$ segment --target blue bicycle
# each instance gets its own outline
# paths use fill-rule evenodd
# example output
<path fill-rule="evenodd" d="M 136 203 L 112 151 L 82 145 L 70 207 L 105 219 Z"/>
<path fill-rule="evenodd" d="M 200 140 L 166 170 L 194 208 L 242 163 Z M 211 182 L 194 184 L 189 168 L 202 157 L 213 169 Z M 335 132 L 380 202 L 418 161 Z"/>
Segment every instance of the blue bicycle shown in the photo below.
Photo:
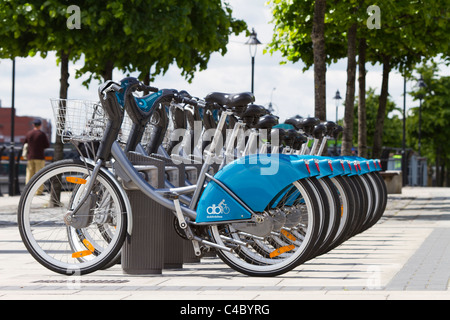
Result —
<path fill-rule="evenodd" d="M 105 267 L 118 256 L 127 233 L 132 234 L 133 216 L 129 200 L 124 190 L 124 184 L 132 183 L 146 196 L 169 209 L 176 219 L 179 228 L 192 243 L 195 253 L 200 256 L 212 248 L 224 262 L 234 269 L 251 276 L 275 276 L 286 272 L 313 257 L 324 229 L 325 199 L 314 179 L 319 174 L 308 161 L 300 156 L 280 153 L 248 154 L 225 165 L 214 175 L 210 170 L 218 156 L 217 151 L 228 117 L 240 115 L 255 99 L 251 93 L 227 94 L 215 93 L 202 99 L 195 99 L 178 90 L 149 88 L 133 78 L 127 78 L 118 83 L 109 81 L 99 88 L 100 104 L 75 104 L 70 101 L 58 101 L 55 108 L 58 132 L 65 142 L 70 141 L 80 150 L 80 159 L 59 161 L 48 166 L 35 175 L 23 192 L 18 210 L 19 229 L 24 244 L 35 259 L 49 269 L 62 274 L 86 274 Z M 139 146 L 149 122 L 160 123 L 165 111 L 173 104 L 187 105 L 215 112 L 218 118 L 212 138 L 204 152 L 203 162 L 194 183 L 179 187 L 156 188 L 145 179 L 145 168 L 131 163 L 129 153 L 145 154 Z M 125 111 L 133 123 L 125 147 L 118 142 Z M 162 144 L 165 135 L 154 129 L 150 139 L 153 150 Z M 135 95 L 145 90 L 153 92 L 146 95 Z M 45 188 L 42 194 L 36 192 L 41 187 Z"/>

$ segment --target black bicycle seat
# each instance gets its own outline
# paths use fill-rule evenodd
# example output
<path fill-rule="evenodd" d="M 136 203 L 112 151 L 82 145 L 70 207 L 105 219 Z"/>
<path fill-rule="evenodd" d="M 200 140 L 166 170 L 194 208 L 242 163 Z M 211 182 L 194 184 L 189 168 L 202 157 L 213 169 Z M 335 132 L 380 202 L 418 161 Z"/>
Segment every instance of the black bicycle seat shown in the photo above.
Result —
<path fill-rule="evenodd" d="M 206 103 L 216 103 L 222 106 L 229 108 L 246 105 L 255 101 L 254 95 L 250 92 L 233 93 L 211 92 L 205 98 Z"/>
<path fill-rule="evenodd" d="M 293 146 L 294 149 L 296 150 L 300 150 L 302 145 L 308 141 L 307 137 L 303 134 L 299 133 L 297 133 Z"/>
<path fill-rule="evenodd" d="M 279 123 L 278 119 L 279 118 L 273 115 L 269 114 L 260 118 L 256 126 L 257 129 L 270 129 Z"/>
<path fill-rule="evenodd" d="M 331 121 L 327 121 L 323 123 L 326 129 L 326 133 L 325 134 L 329 135 L 333 135 L 332 134 L 336 126 L 336 123 Z"/>
<path fill-rule="evenodd" d="M 296 141 L 297 135 L 297 131 L 293 129 L 287 129 L 286 132 L 285 136 L 284 141 L 286 145 L 291 147 L 293 146 L 295 141 Z"/>
<path fill-rule="evenodd" d="M 336 125 L 332 133 L 331 132 L 331 136 L 335 139 L 337 139 L 338 135 L 343 132 L 343 127 L 339 125 Z"/>
<path fill-rule="evenodd" d="M 286 119 L 284 123 L 287 124 L 292 125 L 296 130 L 300 129 L 299 124 L 300 126 L 300 122 L 302 118 L 292 117 L 287 119 Z"/>
<path fill-rule="evenodd" d="M 314 127 L 320 123 L 320 121 L 318 118 L 314 117 L 309 117 L 307 118 L 303 118 L 299 120 L 299 128 L 304 130 L 303 131 L 308 135 L 311 135 L 314 128 Z"/>
<path fill-rule="evenodd" d="M 286 136 L 286 130 L 285 130 L 281 128 L 273 128 L 271 131 L 270 138 L 275 135 L 279 135 L 278 136 L 279 145 L 283 144 L 285 140 Z"/>
<path fill-rule="evenodd" d="M 246 110 L 242 113 L 242 117 L 258 117 L 258 118 L 266 114 L 267 114 L 267 110 L 262 106 L 253 104 L 251 104 L 247 106 Z"/>
<path fill-rule="evenodd" d="M 312 135 L 315 137 L 313 138 L 319 139 L 323 137 L 323 136 L 326 132 L 326 126 L 323 124 L 321 123 L 317 125 L 313 128 Z"/>

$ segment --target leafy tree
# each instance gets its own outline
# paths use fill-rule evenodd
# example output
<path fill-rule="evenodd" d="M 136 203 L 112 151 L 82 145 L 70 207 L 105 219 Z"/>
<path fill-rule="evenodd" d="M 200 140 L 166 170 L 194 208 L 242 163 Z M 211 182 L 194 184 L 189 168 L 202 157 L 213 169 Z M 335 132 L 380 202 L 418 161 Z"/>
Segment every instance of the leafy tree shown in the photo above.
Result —
<path fill-rule="evenodd" d="M 79 20 L 80 28 L 69 28 L 68 23 L 71 16 L 68 2 L 63 0 L 13 0 L 0 2 L 0 58 L 8 58 L 32 56 L 39 52 L 44 57 L 51 51 L 55 51 L 61 70 L 59 99 L 67 99 L 69 84 L 69 61 L 75 61 L 84 55 L 86 63 L 77 76 L 87 72 L 92 73 L 87 82 L 93 77 L 107 79 L 112 79 L 112 71 L 115 67 L 125 70 L 140 70 L 145 76 L 155 63 L 155 75 L 165 70 L 174 62 L 182 69 L 185 76 L 192 78 L 197 68 L 204 69 L 212 52 L 219 51 L 225 53 L 229 34 L 244 31 L 247 25 L 242 21 L 233 19 L 231 7 L 214 0 L 199 0 L 194 2 L 186 0 L 155 0 L 150 2 L 142 0 L 113 0 L 108 2 L 89 0 L 80 0 L 76 2 L 80 12 Z M 55 160 L 63 158 L 63 145 L 57 133 L 54 156 Z M 61 118 L 65 117 L 61 107 Z"/>
<path fill-rule="evenodd" d="M 384 120 L 384 126 L 383 145 L 387 147 L 397 148 L 401 146 L 402 140 L 402 120 L 397 113 L 393 113 L 393 111 L 401 112 L 400 108 L 396 106 L 395 102 L 388 98 L 387 103 L 387 108 L 386 116 Z M 367 136 L 369 145 L 373 143 L 373 138 L 375 130 L 376 116 L 379 104 L 379 94 L 376 93 L 374 88 L 368 88 L 366 97 L 365 97 L 367 116 Z M 358 147 L 358 152 L 359 156 L 358 131 L 359 118 L 357 117 L 359 105 L 359 96 L 355 102 L 354 115 L 354 127 L 353 144 Z"/>
<path fill-rule="evenodd" d="M 327 50 L 315 50 L 318 44 L 314 44 L 313 37 L 316 22 L 312 21 L 313 11 L 319 3 L 312 1 L 297 0 L 295 1 L 272 1 L 275 26 L 275 31 L 270 48 L 270 52 L 280 51 L 286 59 L 295 62 L 302 60 L 305 64 L 304 72 L 314 64 L 315 79 L 319 79 L 326 70 L 325 64 L 330 64 L 342 58 L 347 57 L 348 64 L 347 71 L 347 86 L 345 104 L 344 128 L 342 148 L 343 154 L 351 154 L 353 128 L 353 112 L 355 96 L 356 58 L 358 50 L 358 31 L 365 23 L 367 16 L 363 1 L 350 0 L 329 2 L 325 13 L 322 37 Z M 320 115 L 325 106 L 325 81 L 321 82 L 315 80 L 315 113 Z M 310 37 L 308 32 L 312 27 L 313 33 Z M 323 113 L 321 119 L 325 120 L 327 114 Z"/>
<path fill-rule="evenodd" d="M 376 126 L 373 143 L 373 157 L 380 157 L 381 153 L 384 120 L 386 113 L 386 106 L 388 94 L 388 81 L 390 71 L 397 68 L 401 73 L 408 75 L 417 64 L 431 59 L 439 54 L 444 54 L 444 58 L 449 58 L 449 51 L 450 35 L 446 27 L 447 22 L 450 17 L 447 0 L 423 1 L 397 0 L 399 1 L 385 1 L 380 6 L 382 14 L 382 26 L 373 33 L 368 33 L 367 41 L 370 45 L 370 61 L 383 63 L 383 77 Z"/>
<path fill-rule="evenodd" d="M 419 74 L 422 75 L 426 86 L 425 88 L 416 88 L 411 94 L 419 106 L 412 108 L 412 115 L 407 118 L 407 134 L 409 146 L 418 151 L 419 134 L 421 139 L 421 155 L 429 159 L 430 162 L 435 164 L 436 172 L 436 184 L 443 187 L 444 181 L 448 187 L 450 184 L 450 146 L 447 139 L 450 135 L 450 76 L 437 77 L 438 65 L 434 63 L 428 65 L 424 65 L 416 69 Z M 420 107 L 420 99 L 423 99 Z"/>
<path fill-rule="evenodd" d="M 326 115 L 325 104 L 326 106 L 325 81 L 326 65 L 336 61 L 340 58 L 345 56 L 345 47 L 340 44 L 336 46 L 330 39 L 328 24 L 330 23 L 329 12 L 334 6 L 334 4 L 327 4 L 326 1 L 313 1 L 295 0 L 291 1 L 275 0 L 271 0 L 274 29 L 272 40 L 265 52 L 273 53 L 278 50 L 287 61 L 295 62 L 302 61 L 305 65 L 303 72 L 314 66 L 314 76 L 315 116 L 322 120 L 326 120 Z"/>
<path fill-rule="evenodd" d="M 314 67 L 315 107 L 315 116 L 322 120 L 326 120 L 326 78 L 326 63 L 325 58 L 326 54 L 325 43 L 325 22 L 326 0 L 316 0 L 314 4 L 313 26 L 311 33 L 311 38 L 313 45 Z"/>
<path fill-rule="evenodd" d="M 386 118 L 390 70 L 398 69 L 403 73 L 408 73 L 418 63 L 436 56 L 441 53 L 448 57 L 449 34 L 446 30 L 446 24 L 449 18 L 448 0 L 427 1 L 391 0 L 384 1 L 379 4 L 381 15 L 381 27 L 372 29 L 367 27 L 367 8 L 373 4 L 368 1 L 346 0 L 329 2 L 325 15 L 326 63 L 332 63 L 346 56 L 348 61 L 347 76 L 346 111 L 344 123 L 343 153 L 347 153 L 351 144 L 351 127 L 353 120 L 355 57 L 358 50 L 360 56 L 359 65 L 360 69 L 359 84 L 360 96 L 364 97 L 364 82 L 365 72 L 364 68 L 366 61 L 373 64 L 380 63 L 383 67 L 383 75 L 373 142 L 373 157 L 379 157 L 381 153 L 384 119 Z M 312 21 L 314 1 L 300 0 L 285 1 L 279 0 L 272 0 L 275 30 L 269 52 L 280 51 L 287 60 L 294 62 L 301 60 L 305 65 L 304 71 L 308 69 L 314 64 L 313 45 L 308 30 L 312 29 Z M 360 99 L 361 103 L 360 109 L 361 131 L 364 131 L 364 99 Z M 362 136 L 361 144 L 365 143 Z"/>
<path fill-rule="evenodd" d="M 193 77 L 195 72 L 206 68 L 210 57 L 213 52 L 226 53 L 229 35 L 233 33 L 238 34 L 246 29 L 245 21 L 233 19 L 231 9 L 226 3 L 222 6 L 220 2 L 209 0 L 190 1 L 181 0 L 135 1 L 131 7 L 127 1 L 121 0 L 114 0 L 104 4 L 103 10 L 93 10 L 88 7 L 89 19 L 85 19 L 86 27 L 91 30 L 91 41 L 83 50 L 85 57 L 85 64 L 77 73 L 77 78 L 86 73 L 91 74 L 85 82 L 86 86 L 94 78 L 101 80 L 111 79 L 113 67 L 126 72 L 140 71 L 140 79 L 153 77 L 168 70 L 170 65 L 175 64 L 181 69 L 183 75 L 190 81 Z"/>

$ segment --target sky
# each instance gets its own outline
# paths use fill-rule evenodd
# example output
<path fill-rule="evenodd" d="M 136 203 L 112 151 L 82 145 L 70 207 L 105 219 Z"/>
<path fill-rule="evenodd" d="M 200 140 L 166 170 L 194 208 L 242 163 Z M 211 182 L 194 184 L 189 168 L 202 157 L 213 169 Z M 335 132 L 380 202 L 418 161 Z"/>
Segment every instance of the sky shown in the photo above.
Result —
<path fill-rule="evenodd" d="M 255 69 L 254 92 L 256 99 L 255 103 L 266 107 L 271 101 L 275 109 L 275 114 L 279 116 L 281 121 L 298 114 L 305 117 L 314 115 L 314 74 L 312 69 L 302 73 L 303 66 L 302 62 L 279 65 L 282 60 L 281 54 L 263 54 L 263 49 L 272 39 L 273 27 L 270 7 L 266 5 L 267 0 L 227 0 L 233 10 L 233 17 L 246 21 L 249 29 L 254 28 L 261 43 L 255 57 Z M 158 76 L 152 84 L 159 88 L 173 88 L 179 90 L 186 90 L 194 96 L 203 97 L 213 91 L 233 93 L 251 90 L 251 59 L 245 33 L 238 36 L 231 36 L 225 56 L 215 52 L 211 57 L 206 70 L 196 73 L 192 83 L 188 83 L 181 75 L 180 70 L 172 66 L 165 75 Z M 15 113 L 20 116 L 36 116 L 50 119 L 54 124 L 54 119 L 49 98 L 57 98 L 59 94 L 59 83 L 60 71 L 54 54 L 50 53 L 45 60 L 38 56 L 31 58 L 16 58 Z M 326 90 L 327 120 L 336 121 L 336 104 L 334 98 L 337 89 L 341 92 L 341 97 L 345 98 L 347 60 L 343 59 L 327 67 Z M 87 78 L 75 79 L 75 70 L 82 66 L 82 61 L 70 64 L 69 90 L 68 95 L 69 99 L 98 100 L 97 91 L 99 83 L 95 80 L 91 82 L 89 89 L 83 86 L 81 82 Z M 11 107 L 12 69 L 12 61 L 2 59 L 0 63 L 0 98 L 2 107 Z M 389 91 L 391 98 L 399 107 L 403 108 L 403 78 L 399 72 L 391 71 L 389 81 Z M 366 87 L 374 88 L 376 93 L 380 92 L 383 68 L 379 65 L 372 66 L 369 62 L 366 67 L 368 71 L 366 78 Z M 406 103 L 407 109 L 418 106 L 418 102 L 407 96 Z M 126 75 L 114 70 L 113 80 L 118 81 Z M 344 113 L 343 100 L 338 110 L 338 119 L 342 118 Z M 417 84 L 410 80 L 407 84 L 407 91 L 412 91 Z M 443 68 L 443 75 L 450 75 L 450 68 Z"/>

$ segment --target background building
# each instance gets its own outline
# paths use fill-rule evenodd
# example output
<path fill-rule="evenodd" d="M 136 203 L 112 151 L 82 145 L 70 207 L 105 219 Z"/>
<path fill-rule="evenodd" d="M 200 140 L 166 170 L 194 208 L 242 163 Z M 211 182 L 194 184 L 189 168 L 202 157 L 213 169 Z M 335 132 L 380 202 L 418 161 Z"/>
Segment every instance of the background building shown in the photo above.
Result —
<path fill-rule="evenodd" d="M 51 141 L 52 131 L 52 125 L 50 120 L 38 117 L 28 116 L 15 116 L 14 131 L 14 143 L 22 145 L 25 139 L 26 133 L 33 128 L 33 120 L 37 118 L 41 119 L 42 125 L 41 130 L 47 134 L 49 141 Z M 0 144 L 6 144 L 11 142 L 11 108 L 2 107 L 0 106 Z"/>

